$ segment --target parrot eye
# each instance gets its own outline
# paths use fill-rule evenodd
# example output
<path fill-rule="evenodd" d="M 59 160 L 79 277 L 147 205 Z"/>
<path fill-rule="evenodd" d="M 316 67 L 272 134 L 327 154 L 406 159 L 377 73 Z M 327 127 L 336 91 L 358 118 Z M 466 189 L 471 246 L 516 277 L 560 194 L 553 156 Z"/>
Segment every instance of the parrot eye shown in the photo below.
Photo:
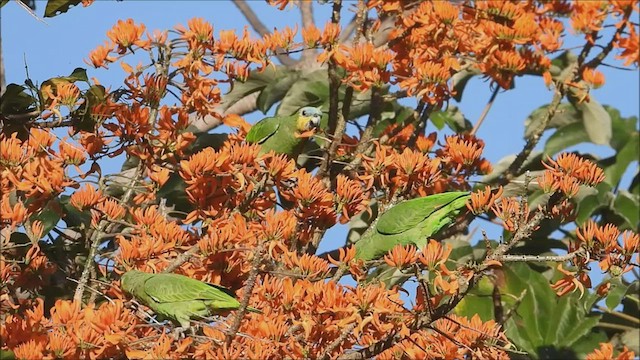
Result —
<path fill-rule="evenodd" d="M 303 115 L 301 116 L 306 116 L 304 117 L 308 116 L 308 114 L 306 110 L 302 110 L 301 114 Z"/>

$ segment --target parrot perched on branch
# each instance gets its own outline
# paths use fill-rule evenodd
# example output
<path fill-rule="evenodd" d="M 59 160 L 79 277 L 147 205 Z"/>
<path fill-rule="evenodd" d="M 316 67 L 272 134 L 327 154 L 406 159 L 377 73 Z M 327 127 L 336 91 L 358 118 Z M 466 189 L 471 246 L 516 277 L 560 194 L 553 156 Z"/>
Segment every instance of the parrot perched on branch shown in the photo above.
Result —
<path fill-rule="evenodd" d="M 217 311 L 231 310 L 240 308 L 240 303 L 233 295 L 231 291 L 223 287 L 199 281 L 182 275 L 167 273 L 154 274 L 133 270 L 123 273 L 121 279 L 121 285 L 123 290 L 132 295 L 161 316 L 177 321 L 184 330 L 190 328 L 190 319 L 206 317 Z M 260 312 L 258 309 L 246 308 L 252 312 Z"/>
<path fill-rule="evenodd" d="M 304 107 L 298 111 L 298 113 L 290 116 L 282 117 L 269 117 L 261 120 L 252 126 L 246 137 L 246 141 L 252 143 L 257 143 L 261 145 L 260 153 L 263 154 L 273 150 L 277 153 L 282 154 L 286 154 L 295 158 L 301 153 L 308 138 L 313 135 L 314 131 L 319 127 L 322 116 L 322 112 L 319 108 L 309 107 Z"/>
<path fill-rule="evenodd" d="M 427 244 L 428 239 L 446 226 L 450 225 L 458 214 L 464 209 L 470 196 L 470 192 L 447 192 L 414 199 L 401 202 L 382 214 L 374 225 L 355 243 L 356 253 L 355 258 L 366 261 L 379 259 L 397 245 L 413 244 L 420 248 Z"/>

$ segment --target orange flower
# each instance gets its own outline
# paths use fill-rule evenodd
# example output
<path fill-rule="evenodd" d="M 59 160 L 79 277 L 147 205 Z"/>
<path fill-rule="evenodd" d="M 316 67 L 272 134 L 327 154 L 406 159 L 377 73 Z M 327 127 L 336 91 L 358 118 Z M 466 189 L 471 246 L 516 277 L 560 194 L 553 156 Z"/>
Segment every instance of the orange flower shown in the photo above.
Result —
<path fill-rule="evenodd" d="M 116 200 L 112 199 L 107 199 L 97 204 L 96 209 L 106 216 L 110 220 L 119 220 L 123 218 L 126 212 L 125 208 L 120 205 Z"/>
<path fill-rule="evenodd" d="M 513 232 L 519 224 L 518 222 L 521 215 L 521 213 L 526 217 L 529 212 L 527 207 L 521 211 L 520 206 L 520 202 L 516 198 L 510 197 L 506 198 L 504 197 L 497 200 L 491 208 L 494 213 L 498 218 L 502 220 L 502 224 L 504 228 L 508 231 Z"/>
<path fill-rule="evenodd" d="M 119 20 L 107 33 L 107 35 L 114 44 L 118 45 L 118 54 L 124 54 L 130 48 L 135 45 L 146 50 L 149 46 L 151 41 L 144 41 L 140 39 L 146 28 L 144 24 L 136 25 L 133 19 L 130 18 L 125 21 Z"/>
<path fill-rule="evenodd" d="M 207 45 L 213 43 L 213 26 L 208 22 L 201 18 L 196 17 L 191 19 L 187 21 L 188 30 L 183 27 L 184 26 L 179 25 L 175 27 L 177 31 L 181 34 L 180 38 L 185 40 L 189 43 L 189 48 L 192 49 L 200 45 Z"/>
<path fill-rule="evenodd" d="M 89 57 L 89 61 L 85 60 L 86 63 L 92 65 L 96 68 L 102 67 L 107 68 L 107 64 L 113 62 L 117 60 L 116 58 L 108 55 L 114 50 L 114 43 L 104 41 L 104 45 L 100 45 L 90 52 Z"/>
<path fill-rule="evenodd" d="M 59 144 L 59 156 L 61 157 L 65 164 L 74 165 L 76 166 L 81 165 L 85 162 L 86 158 L 83 150 L 67 142 L 63 139 Z"/>
<path fill-rule="evenodd" d="M 11 206 L 10 203 L 9 196 L 3 194 L 2 199 L 0 205 L 0 218 L 4 227 L 5 224 L 9 224 L 12 229 L 21 224 L 27 219 L 28 215 L 27 210 L 23 204 L 24 203 L 19 202 Z"/>
<path fill-rule="evenodd" d="M 584 287 L 591 288 L 591 281 L 589 275 L 585 272 L 571 272 L 567 270 L 563 269 L 562 264 L 558 264 L 557 270 L 564 274 L 564 277 L 559 280 L 555 283 L 551 285 L 551 288 L 555 290 L 558 296 L 562 296 L 570 292 L 574 292 L 576 289 L 580 289 L 581 298 L 584 294 Z"/>
<path fill-rule="evenodd" d="M 604 180 L 605 176 L 603 170 L 598 167 L 590 161 L 583 159 L 572 153 L 563 153 L 558 155 L 555 161 L 548 157 L 547 160 L 548 163 L 542 162 L 543 166 L 554 172 L 554 175 L 557 180 L 561 180 L 566 175 L 574 178 L 584 185 L 595 186 Z M 560 183 L 557 187 L 561 187 Z"/>
<path fill-rule="evenodd" d="M 341 214 L 340 219 L 340 223 L 343 224 L 347 223 L 350 219 L 350 217 L 363 211 L 368 208 L 368 193 L 363 190 L 361 184 L 341 174 L 337 176 L 336 195 L 335 199 L 337 206 L 337 212 Z"/>
<path fill-rule="evenodd" d="M 479 214 L 483 213 L 488 212 L 490 208 L 494 205 L 495 201 L 501 197 L 503 192 L 502 186 L 500 186 L 496 192 L 492 193 L 491 187 L 487 185 L 484 191 L 480 190 L 471 194 L 470 202 L 466 204 L 468 209 L 475 214 Z"/>
<path fill-rule="evenodd" d="M 404 245 L 397 245 L 384 256 L 384 261 L 390 266 L 395 268 L 402 269 L 416 262 L 417 256 L 417 249 L 412 245 L 402 246 Z"/>
<path fill-rule="evenodd" d="M 51 311 L 51 321 L 55 324 L 63 324 L 74 323 L 79 321 L 83 318 L 83 314 L 80 310 L 81 308 L 79 303 L 67 300 L 63 300 L 57 299 Z"/>
<path fill-rule="evenodd" d="M 160 167 L 156 165 L 151 168 L 153 169 L 148 169 L 148 174 L 151 180 L 158 184 L 159 187 L 162 187 L 168 180 L 170 176 L 170 170 L 164 167 Z"/>
<path fill-rule="evenodd" d="M 71 205 L 72 205 L 79 210 L 83 210 L 94 206 L 100 202 L 104 200 L 102 193 L 94 188 L 92 184 L 87 184 L 86 186 L 76 191 L 71 195 L 70 200 Z"/>
<path fill-rule="evenodd" d="M 356 249 L 353 245 L 346 248 L 342 247 L 339 250 L 339 256 L 338 260 L 333 259 L 330 254 L 328 257 L 328 261 L 334 265 L 337 266 L 348 263 L 355 258 L 356 253 Z"/>
<path fill-rule="evenodd" d="M 70 358 L 77 357 L 77 346 L 67 334 L 62 329 L 56 329 L 48 333 L 47 350 L 52 352 L 56 358 Z"/>
<path fill-rule="evenodd" d="M 638 66 L 640 59 L 640 50 L 639 48 L 640 40 L 635 26 L 628 26 L 628 37 L 620 37 L 614 44 L 614 46 L 622 50 L 620 54 L 615 56 L 616 59 L 624 60 L 624 66 L 628 66 L 634 63 Z"/>
<path fill-rule="evenodd" d="M 286 251 L 281 258 L 282 263 L 286 268 L 297 271 L 295 272 L 311 279 L 316 278 L 324 278 L 329 270 L 329 263 L 325 260 L 313 255 L 306 254 L 299 256 L 294 252 L 290 252 Z"/>
<path fill-rule="evenodd" d="M 29 148 L 39 154 L 43 154 L 45 152 L 49 150 L 55 141 L 55 137 L 50 131 L 46 130 L 39 129 L 34 127 L 30 129 L 29 134 L 28 144 Z"/>
<path fill-rule="evenodd" d="M 624 346 L 622 351 L 618 355 L 617 357 L 614 357 L 613 346 L 611 343 L 600 343 L 600 348 L 596 349 L 591 353 L 586 356 L 586 360 L 599 360 L 603 359 L 622 360 L 630 360 L 635 358 L 635 353 Z"/>
<path fill-rule="evenodd" d="M 3 134 L 0 135 L 0 164 L 6 167 L 10 167 L 15 166 L 21 163 L 23 158 L 24 154 L 22 147 L 22 141 L 16 138 L 19 133 L 15 132 L 8 138 Z"/>
<path fill-rule="evenodd" d="M 456 135 L 445 137 L 446 145 L 438 151 L 438 155 L 444 159 L 449 164 L 458 171 L 464 167 L 470 167 L 478 164 L 484 147 L 484 143 L 483 141 L 472 136 L 467 136 L 463 137 Z"/>
<path fill-rule="evenodd" d="M 600 88 L 605 82 L 604 74 L 599 71 L 595 69 L 589 68 L 585 68 L 582 73 L 582 77 L 585 82 L 595 89 Z"/>
<path fill-rule="evenodd" d="M 319 39 L 320 41 L 321 34 L 319 30 L 315 25 L 311 24 L 311 26 L 303 28 L 302 30 L 302 34 L 303 42 L 308 48 L 315 48 L 318 44 Z"/>
<path fill-rule="evenodd" d="M 424 265 L 431 271 L 433 271 L 437 268 L 444 265 L 448 258 L 453 248 L 448 244 L 444 248 L 442 243 L 433 239 L 430 239 L 427 245 L 421 249 L 418 259 Z"/>
<path fill-rule="evenodd" d="M 640 246 L 640 235 L 629 230 L 627 230 L 622 233 L 622 239 L 624 254 L 630 256 L 637 252 Z"/>
<path fill-rule="evenodd" d="M 38 220 L 34 220 L 31 225 L 31 229 L 30 229 L 33 236 L 32 242 L 36 242 L 43 237 L 44 226 L 42 222 L 43 221 Z"/>
<path fill-rule="evenodd" d="M 45 346 L 43 342 L 32 339 L 24 343 L 23 343 L 13 350 L 14 355 L 18 359 L 22 359 L 39 360 L 44 358 L 43 350 Z"/>

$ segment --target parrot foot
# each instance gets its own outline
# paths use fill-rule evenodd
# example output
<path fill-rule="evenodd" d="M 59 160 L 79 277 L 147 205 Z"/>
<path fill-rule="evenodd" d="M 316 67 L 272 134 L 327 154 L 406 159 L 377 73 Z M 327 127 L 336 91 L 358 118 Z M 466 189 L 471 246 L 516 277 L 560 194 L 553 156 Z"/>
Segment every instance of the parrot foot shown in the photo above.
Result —
<path fill-rule="evenodd" d="M 185 337 L 185 333 L 188 329 L 193 335 L 193 328 L 189 327 L 176 327 L 175 329 L 174 327 L 173 334 L 174 340 L 180 340 L 180 339 Z"/>

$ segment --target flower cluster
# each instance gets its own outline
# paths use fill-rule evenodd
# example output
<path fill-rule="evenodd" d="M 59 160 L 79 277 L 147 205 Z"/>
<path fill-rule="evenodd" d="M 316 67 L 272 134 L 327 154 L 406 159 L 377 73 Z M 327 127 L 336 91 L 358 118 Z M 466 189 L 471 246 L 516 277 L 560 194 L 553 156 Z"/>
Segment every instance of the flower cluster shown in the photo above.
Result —
<path fill-rule="evenodd" d="M 575 270 L 565 270 L 560 263 L 557 269 L 564 275 L 558 280 L 552 286 L 559 296 L 578 290 L 584 294 L 584 288 L 591 288 L 591 280 L 589 274 L 589 263 L 598 262 L 600 269 L 613 277 L 619 277 L 632 269 L 631 261 L 637 263 L 639 259 L 638 254 L 640 247 L 640 238 L 638 234 L 628 230 L 621 232 L 614 224 L 608 224 L 604 226 L 599 226 L 592 221 L 588 221 L 580 228 L 576 230 L 577 240 L 570 243 L 569 251 L 573 252 L 584 251 L 571 260 Z M 604 293 L 609 289 L 603 289 Z"/>

